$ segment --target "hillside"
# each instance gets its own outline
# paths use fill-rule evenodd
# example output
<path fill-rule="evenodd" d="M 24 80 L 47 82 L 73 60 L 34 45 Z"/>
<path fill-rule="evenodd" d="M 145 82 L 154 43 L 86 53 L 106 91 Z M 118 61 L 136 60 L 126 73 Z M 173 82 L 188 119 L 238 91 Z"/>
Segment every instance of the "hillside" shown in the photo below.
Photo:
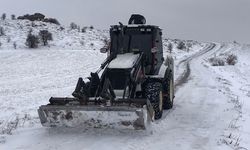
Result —
<path fill-rule="evenodd" d="M 30 30 L 32 30 L 32 34 L 38 35 L 40 30 L 47 30 L 52 33 L 53 40 L 49 42 L 49 46 L 42 46 L 41 42 L 38 49 L 54 49 L 52 50 L 58 49 L 62 50 L 63 49 L 82 49 L 89 50 L 99 48 L 103 43 L 103 39 L 108 35 L 107 32 L 108 31 L 87 28 L 85 33 L 80 32 L 76 29 L 71 29 L 70 27 L 43 22 L 39 21 L 19 20 L 11 20 L 8 19 L 4 20 L 0 20 L 0 27 L 2 27 L 5 35 L 0 36 L 0 40 L 1 44 L 0 49 L 15 49 L 13 45 L 16 42 L 16 49 L 26 49 L 28 48 L 25 44 L 27 36 Z"/>

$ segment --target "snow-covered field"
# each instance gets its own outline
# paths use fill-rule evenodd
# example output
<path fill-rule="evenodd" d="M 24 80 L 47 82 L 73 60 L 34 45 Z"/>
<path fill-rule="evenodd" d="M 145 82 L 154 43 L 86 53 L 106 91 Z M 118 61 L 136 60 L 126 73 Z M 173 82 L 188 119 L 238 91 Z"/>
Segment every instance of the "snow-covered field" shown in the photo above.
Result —
<path fill-rule="evenodd" d="M 84 128 L 85 129 L 65 129 L 45 128 L 41 126 L 36 109 L 42 104 L 46 104 L 51 96 L 70 96 L 76 84 L 78 77 L 87 77 L 91 71 L 95 71 L 106 57 L 105 53 L 101 55 L 97 49 L 101 46 L 100 38 L 97 38 L 97 42 L 88 39 L 88 35 L 98 35 L 97 30 L 96 33 L 91 32 L 81 35 L 86 37 L 86 41 L 94 42 L 94 47 L 81 47 L 77 50 L 65 50 L 53 50 L 53 48 L 45 48 L 34 50 L 8 50 L 8 46 L 3 45 L 0 52 L 0 150 L 75 150 L 115 149 L 130 150 L 145 150 L 149 149 L 162 150 L 168 149 L 173 150 L 184 150 L 195 149 L 200 150 L 229 149 L 245 150 L 250 148 L 248 140 L 250 136 L 250 101 L 250 46 L 228 43 L 203 43 L 193 42 L 188 51 L 184 50 L 178 50 L 173 40 L 166 40 L 164 44 L 166 49 L 169 42 L 173 43 L 173 53 L 175 60 L 175 79 L 178 84 L 178 89 L 175 95 L 174 109 L 165 112 L 162 119 L 153 123 L 151 132 L 129 130 Z M 238 62 L 233 66 L 228 65 L 222 66 L 212 66 L 208 59 L 218 55 L 228 53 L 234 53 L 238 58 Z M 56 43 L 60 41 L 59 39 L 54 45 L 56 49 L 60 49 Z M 72 45 L 72 49 L 78 45 Z M 71 37 L 76 37 L 79 35 L 75 35 Z"/>

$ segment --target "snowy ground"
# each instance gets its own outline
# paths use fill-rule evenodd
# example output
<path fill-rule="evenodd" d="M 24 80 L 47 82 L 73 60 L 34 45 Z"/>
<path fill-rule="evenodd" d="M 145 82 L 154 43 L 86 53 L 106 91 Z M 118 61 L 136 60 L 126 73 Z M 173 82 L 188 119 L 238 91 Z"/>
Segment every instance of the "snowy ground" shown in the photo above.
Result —
<path fill-rule="evenodd" d="M 176 83 L 180 82 L 176 94 L 174 108 L 164 113 L 162 120 L 153 123 L 151 132 L 127 130 L 105 129 L 52 129 L 41 127 L 36 110 L 42 104 L 46 104 L 51 96 L 70 96 L 73 90 L 79 76 L 87 77 L 90 71 L 94 71 L 98 68 L 100 63 L 105 59 L 105 55 L 92 50 L 55 50 L 0 50 L 0 57 L 0 149 L 7 150 L 60 150 L 119 149 L 125 150 L 130 149 L 155 149 L 159 150 L 172 149 L 170 150 L 204 149 L 208 150 L 215 149 L 250 149 L 250 145 L 247 140 L 250 138 L 250 130 L 248 126 L 250 122 L 250 104 L 249 100 L 250 94 L 250 64 L 248 60 L 250 57 L 250 47 L 233 44 L 216 44 L 202 43 L 204 44 L 194 45 L 189 52 L 174 49 L 173 53 L 176 59 L 175 63 L 176 67 L 175 77 Z M 211 66 L 207 59 L 228 51 L 236 53 L 238 57 L 238 63 L 234 66 Z M 186 79 L 181 82 L 182 76 L 186 76 Z M 188 64 L 190 67 L 189 74 L 187 70 Z"/>
<path fill-rule="evenodd" d="M 218 86 L 218 91 L 227 97 L 227 102 L 231 105 L 225 109 L 225 112 L 232 112 L 231 119 L 220 140 L 220 144 L 225 144 L 229 146 L 233 149 L 250 149 L 249 139 L 250 133 L 249 123 L 250 123 L 250 80 L 250 64 L 249 60 L 250 56 L 250 47 L 246 45 L 230 44 L 221 44 L 221 50 L 213 54 L 209 57 L 214 57 L 214 55 L 224 55 L 228 53 L 235 54 L 238 58 L 238 63 L 234 66 L 228 66 L 230 65 L 212 67 L 208 64 L 204 63 L 209 69 L 216 77 L 215 81 L 218 82 L 219 88 Z"/>

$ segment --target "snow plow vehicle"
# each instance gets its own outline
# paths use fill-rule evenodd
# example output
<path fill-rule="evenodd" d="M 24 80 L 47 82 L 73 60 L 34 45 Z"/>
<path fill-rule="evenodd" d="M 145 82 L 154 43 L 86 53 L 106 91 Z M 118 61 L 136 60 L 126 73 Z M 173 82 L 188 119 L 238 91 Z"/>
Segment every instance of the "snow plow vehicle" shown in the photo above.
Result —
<path fill-rule="evenodd" d="M 146 129 L 150 123 L 156 119 L 160 119 L 164 110 L 169 109 L 173 107 L 174 91 L 174 74 L 173 59 L 169 53 L 164 59 L 163 55 L 162 36 L 162 31 L 158 26 L 150 25 L 145 25 L 146 19 L 140 15 L 132 15 L 127 25 L 120 24 L 111 26 L 110 31 L 110 41 L 108 45 L 100 50 L 103 53 L 107 53 L 107 57 L 99 69 L 88 77 L 88 81 L 84 81 L 83 78 L 79 78 L 74 92 L 72 93 L 73 97 L 51 97 L 48 104 L 40 106 L 38 110 L 39 117 L 42 125 L 46 127 L 53 127 L 64 126 L 68 127 L 83 126 L 95 126 L 93 127 L 115 125 L 134 128 L 135 129 Z"/>

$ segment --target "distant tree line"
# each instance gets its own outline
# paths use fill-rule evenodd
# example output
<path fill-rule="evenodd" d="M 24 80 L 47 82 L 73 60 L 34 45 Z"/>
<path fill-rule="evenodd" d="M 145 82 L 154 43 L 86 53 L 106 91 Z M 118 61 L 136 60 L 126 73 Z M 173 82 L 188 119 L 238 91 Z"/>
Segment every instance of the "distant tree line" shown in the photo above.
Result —
<path fill-rule="evenodd" d="M 17 18 L 18 19 L 22 20 L 27 19 L 25 20 L 36 21 L 41 21 L 55 24 L 60 25 L 59 21 L 57 19 L 53 18 L 45 18 L 45 15 L 44 15 L 40 13 L 36 13 L 31 15 L 29 14 L 28 14 L 21 16 L 17 17 Z M 6 18 L 6 13 L 3 13 L 1 17 L 1 20 L 5 20 Z M 13 20 L 15 20 L 16 18 L 16 16 L 13 14 L 11 16 L 12 21 Z"/>
<path fill-rule="evenodd" d="M 32 21 L 41 21 L 55 24 L 60 25 L 59 21 L 57 19 L 53 18 L 45 18 L 45 15 L 44 15 L 40 13 L 36 13 L 31 15 L 27 14 L 22 16 L 17 17 L 17 19 L 24 20 L 24 19 Z"/>

